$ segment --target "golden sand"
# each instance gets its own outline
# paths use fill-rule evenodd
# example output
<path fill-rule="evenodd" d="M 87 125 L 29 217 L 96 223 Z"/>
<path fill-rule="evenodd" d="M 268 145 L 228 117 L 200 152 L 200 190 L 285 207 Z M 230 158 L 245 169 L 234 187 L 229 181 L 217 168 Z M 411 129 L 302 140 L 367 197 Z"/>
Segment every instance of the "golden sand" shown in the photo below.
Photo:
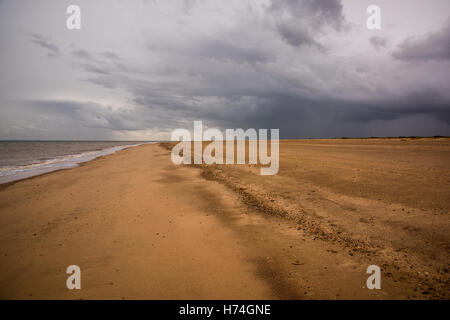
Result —
<path fill-rule="evenodd" d="M 59 171 L 1 186 L 0 197 L 0 298 L 5 299 L 267 299 L 287 298 L 298 299 L 364 299 L 449 298 L 449 275 L 450 220 L 448 214 L 450 198 L 450 143 L 449 139 L 381 140 L 352 140 L 280 141 L 280 173 L 275 176 L 260 176 L 257 167 L 245 165 L 209 166 L 177 166 L 171 163 L 168 150 L 158 145 L 143 145 L 92 161 L 75 168 Z M 366 289 L 366 267 L 372 264 L 382 267 L 382 290 Z M 65 270 L 70 264 L 81 267 L 82 290 L 67 290 Z"/>

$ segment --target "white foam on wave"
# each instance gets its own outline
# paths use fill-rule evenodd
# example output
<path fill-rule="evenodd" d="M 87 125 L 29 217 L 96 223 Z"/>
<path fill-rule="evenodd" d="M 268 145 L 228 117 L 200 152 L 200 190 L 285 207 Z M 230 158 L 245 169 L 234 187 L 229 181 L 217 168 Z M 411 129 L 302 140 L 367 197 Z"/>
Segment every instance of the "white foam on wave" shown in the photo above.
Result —
<path fill-rule="evenodd" d="M 149 143 L 142 143 L 130 145 L 116 146 L 94 151 L 90 151 L 77 154 L 66 155 L 27 165 L 18 166 L 2 167 L 0 169 L 0 184 L 22 179 L 57 170 L 71 168 L 76 166 L 80 163 L 86 162 L 96 158 L 114 153 L 121 150 L 145 144 L 151 144 L 155 142 L 151 142 Z"/>

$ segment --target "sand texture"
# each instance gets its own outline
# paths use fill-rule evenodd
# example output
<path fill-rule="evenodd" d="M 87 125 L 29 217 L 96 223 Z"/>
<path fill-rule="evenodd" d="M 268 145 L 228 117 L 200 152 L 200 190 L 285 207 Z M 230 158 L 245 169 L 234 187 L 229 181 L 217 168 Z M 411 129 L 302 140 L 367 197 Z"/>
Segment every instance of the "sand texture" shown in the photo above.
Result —
<path fill-rule="evenodd" d="M 415 299 L 448 299 L 450 294 L 448 269 L 450 261 L 450 139 L 344 139 L 339 140 L 288 140 L 280 142 L 280 171 L 276 176 L 260 176 L 258 167 L 246 165 L 176 166 L 171 161 L 168 145 L 142 145 L 91 161 L 75 168 L 55 172 L 0 186 L 0 299 Z M 70 265 L 81 266 L 82 290 L 67 290 L 65 269 Z M 382 290 L 372 290 L 365 288 L 369 264 L 382 267 Z"/>

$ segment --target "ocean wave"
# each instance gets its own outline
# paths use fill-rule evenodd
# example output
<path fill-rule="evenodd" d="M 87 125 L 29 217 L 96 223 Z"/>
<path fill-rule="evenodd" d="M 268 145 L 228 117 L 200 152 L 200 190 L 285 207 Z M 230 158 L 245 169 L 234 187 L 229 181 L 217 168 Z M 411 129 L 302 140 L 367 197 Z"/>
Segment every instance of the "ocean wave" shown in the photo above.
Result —
<path fill-rule="evenodd" d="M 57 170 L 71 168 L 76 166 L 80 163 L 86 162 L 96 158 L 114 153 L 121 150 L 142 145 L 147 143 L 137 143 L 139 144 L 117 146 L 105 148 L 100 150 L 90 151 L 62 156 L 55 157 L 55 158 L 38 161 L 37 162 L 25 165 L 15 166 L 0 167 L 0 183 L 4 183 L 22 179 L 41 174 Z"/>

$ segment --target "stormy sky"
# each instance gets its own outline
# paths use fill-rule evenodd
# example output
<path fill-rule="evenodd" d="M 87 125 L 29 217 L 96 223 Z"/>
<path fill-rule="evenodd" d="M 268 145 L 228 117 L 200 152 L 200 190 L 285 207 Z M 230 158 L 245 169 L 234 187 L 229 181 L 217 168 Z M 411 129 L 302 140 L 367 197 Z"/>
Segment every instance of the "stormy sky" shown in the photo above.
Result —
<path fill-rule="evenodd" d="M 205 127 L 232 128 L 279 128 L 281 138 L 307 138 L 416 135 L 450 135 L 450 0 L 266 0 L 262 1 L 228 0 L 145 0 L 141 1 L 107 0 L 36 1 L 0 0 L 0 139 L 56 139 L 133 140 L 166 139 L 174 128 L 192 128 L 194 120 L 202 120 Z M 81 30 L 67 30 L 66 25 L 66 9 L 71 3 L 81 7 Z M 366 8 L 374 3 L 381 8 L 381 30 L 368 30 Z"/>

